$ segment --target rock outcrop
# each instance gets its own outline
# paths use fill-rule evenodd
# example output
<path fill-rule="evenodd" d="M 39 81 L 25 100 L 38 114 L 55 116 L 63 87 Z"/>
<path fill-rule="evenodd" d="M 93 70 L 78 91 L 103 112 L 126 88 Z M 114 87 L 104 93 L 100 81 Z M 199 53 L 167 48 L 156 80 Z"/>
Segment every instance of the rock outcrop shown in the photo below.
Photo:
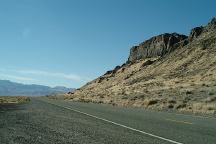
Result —
<path fill-rule="evenodd" d="M 208 24 L 207 28 L 210 30 L 215 29 L 216 29 L 216 18 L 213 18 Z"/>
<path fill-rule="evenodd" d="M 204 27 L 200 26 L 202 27 L 197 27 L 192 29 L 188 39 L 190 42 L 197 38 L 197 37 L 201 35 L 201 34 L 204 30 Z"/>
<path fill-rule="evenodd" d="M 208 24 L 206 27 L 200 26 L 201 27 L 196 27 L 192 29 L 190 35 L 188 36 L 175 33 L 167 33 L 156 36 L 149 39 L 142 43 L 138 46 L 135 46 L 131 48 L 129 57 L 128 62 L 134 62 L 141 59 L 150 58 L 154 58 L 163 56 L 173 51 L 178 48 L 182 47 L 186 45 L 190 42 L 197 38 L 203 33 L 210 31 L 216 28 L 216 18 L 213 18 Z"/>
<path fill-rule="evenodd" d="M 187 39 L 187 36 L 175 33 L 170 33 L 172 34 L 167 33 L 153 37 L 137 46 L 132 47 L 130 51 L 130 55 L 128 61 L 130 62 L 134 62 L 134 61 L 146 58 L 153 58 L 161 56 L 163 56 L 168 53 L 172 52 L 176 47 L 174 46 L 178 43 L 181 42 L 186 39 Z"/>

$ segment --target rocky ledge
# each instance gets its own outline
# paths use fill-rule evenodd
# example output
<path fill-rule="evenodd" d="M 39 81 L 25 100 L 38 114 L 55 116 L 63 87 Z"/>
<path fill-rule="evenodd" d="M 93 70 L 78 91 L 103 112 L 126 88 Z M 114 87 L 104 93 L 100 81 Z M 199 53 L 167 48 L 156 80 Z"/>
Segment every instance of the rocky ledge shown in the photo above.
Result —
<path fill-rule="evenodd" d="M 198 38 L 201 34 L 212 30 L 216 28 L 216 18 L 213 18 L 208 24 L 206 27 L 200 26 L 201 27 L 196 27 L 192 29 L 190 35 L 188 36 L 176 33 L 167 33 L 156 36 L 153 37 L 145 41 L 137 46 L 134 46 L 131 48 L 129 57 L 128 62 L 134 62 L 141 59 L 150 58 L 154 58 L 161 57 L 174 51 L 174 50 L 182 47 L 193 41 L 194 39 Z"/>

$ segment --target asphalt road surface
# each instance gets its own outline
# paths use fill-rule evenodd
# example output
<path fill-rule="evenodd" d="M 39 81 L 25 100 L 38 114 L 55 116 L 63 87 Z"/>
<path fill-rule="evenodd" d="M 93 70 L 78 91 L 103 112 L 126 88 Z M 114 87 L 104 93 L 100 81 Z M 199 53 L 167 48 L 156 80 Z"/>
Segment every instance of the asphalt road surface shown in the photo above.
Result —
<path fill-rule="evenodd" d="M 46 98 L 32 98 L 30 103 L 26 104 L 20 104 L 0 105 L 0 144 L 216 144 L 216 119 L 196 116 L 161 112 L 157 112 L 135 108 L 128 108 L 114 107 L 109 105 L 87 104 L 83 103 L 67 102 L 56 100 L 50 100 Z"/>

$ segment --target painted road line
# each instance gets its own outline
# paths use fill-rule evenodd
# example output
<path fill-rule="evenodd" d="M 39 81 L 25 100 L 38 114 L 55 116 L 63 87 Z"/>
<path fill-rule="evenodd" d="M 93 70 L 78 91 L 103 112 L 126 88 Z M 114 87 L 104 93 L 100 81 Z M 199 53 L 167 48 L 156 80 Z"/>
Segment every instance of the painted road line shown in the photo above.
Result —
<path fill-rule="evenodd" d="M 165 120 L 177 123 L 187 124 L 192 125 L 193 123 L 185 121 L 181 121 L 172 119 L 165 119 Z"/>
<path fill-rule="evenodd" d="M 48 103 L 52 105 L 56 106 L 69 110 L 85 115 L 96 119 L 104 121 L 108 123 L 110 123 L 114 125 L 122 127 L 130 130 L 144 134 L 149 136 L 155 138 L 165 141 L 175 144 L 183 144 L 183 143 L 175 141 L 176 140 L 173 140 L 159 136 L 146 132 L 145 132 L 141 130 L 136 129 L 125 125 L 114 122 L 106 119 L 95 116 L 81 111 L 68 107 L 63 106 L 49 102 L 45 101 L 42 101 Z"/>

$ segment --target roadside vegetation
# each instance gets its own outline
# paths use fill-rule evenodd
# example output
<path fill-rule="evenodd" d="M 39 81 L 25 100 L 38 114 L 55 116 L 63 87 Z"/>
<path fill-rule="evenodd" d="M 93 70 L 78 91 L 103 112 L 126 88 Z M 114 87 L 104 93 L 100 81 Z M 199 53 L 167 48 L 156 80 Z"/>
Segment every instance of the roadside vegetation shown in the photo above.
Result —
<path fill-rule="evenodd" d="M 30 101 L 30 98 L 25 96 L 0 96 L 0 104 L 17 103 L 15 104 L 20 103 L 26 103 Z"/>

